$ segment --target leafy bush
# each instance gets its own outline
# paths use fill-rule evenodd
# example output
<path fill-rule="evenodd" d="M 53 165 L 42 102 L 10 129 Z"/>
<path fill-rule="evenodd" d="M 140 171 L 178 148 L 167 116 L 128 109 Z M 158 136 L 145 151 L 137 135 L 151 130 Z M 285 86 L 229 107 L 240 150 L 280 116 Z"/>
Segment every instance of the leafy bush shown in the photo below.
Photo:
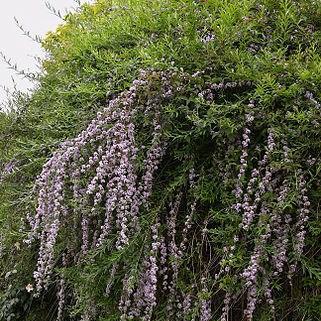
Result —
<path fill-rule="evenodd" d="M 161 0 L 100 0 L 92 5 L 83 5 L 76 13 L 68 14 L 64 23 L 46 37 L 42 44 L 48 53 L 37 88 L 29 98 L 17 93 L 14 98 L 15 111 L 0 116 L 0 218 L 1 318 L 5 320 L 165 320 L 318 320 L 321 314 L 320 223 L 320 92 L 320 24 L 321 4 L 315 1 L 233 0 L 183 1 Z"/>

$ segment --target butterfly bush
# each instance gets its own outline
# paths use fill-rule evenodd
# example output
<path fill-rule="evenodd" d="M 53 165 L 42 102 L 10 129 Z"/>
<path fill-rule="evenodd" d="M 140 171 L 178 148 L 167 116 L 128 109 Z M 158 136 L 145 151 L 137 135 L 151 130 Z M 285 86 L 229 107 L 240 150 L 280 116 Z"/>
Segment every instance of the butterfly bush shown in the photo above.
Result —
<path fill-rule="evenodd" d="M 161 101 L 155 98 L 149 106 L 143 111 L 147 117 L 153 118 L 153 136 L 151 148 L 147 152 L 144 162 L 145 170 L 142 176 L 138 177 L 136 166 L 137 149 L 135 141 L 135 128 L 134 119 L 140 110 L 134 106 L 139 91 L 147 85 L 151 73 L 142 71 L 139 79 L 135 80 L 130 88 L 109 102 L 108 106 L 102 112 L 98 112 L 97 117 L 76 138 L 64 142 L 45 165 L 36 182 L 36 189 L 38 193 L 38 205 L 35 216 L 29 218 L 31 229 L 27 243 L 31 243 L 37 237 L 40 241 L 39 257 L 34 275 L 38 294 L 43 289 L 47 289 L 54 265 L 54 247 L 57 241 L 58 234 L 71 211 L 66 204 L 65 194 L 71 183 L 76 203 L 89 210 L 82 213 L 81 224 L 82 244 L 81 248 L 84 255 L 89 251 L 91 241 L 90 224 L 97 216 L 98 207 L 105 198 L 105 212 L 103 222 L 96 232 L 96 247 L 101 247 L 115 226 L 117 231 L 116 249 L 121 249 L 128 244 L 129 238 L 138 228 L 138 216 L 140 207 L 147 204 L 151 191 L 155 172 L 164 154 L 165 146 L 162 137 L 162 127 L 159 110 Z M 170 74 L 161 74 L 164 89 L 168 92 Z M 97 148 L 89 158 L 88 151 Z"/>
<path fill-rule="evenodd" d="M 309 209 L 310 203 L 307 195 L 306 182 L 301 170 L 297 172 L 299 176 L 299 195 L 297 203 L 298 209 L 296 220 L 292 213 L 284 213 L 291 188 L 290 181 L 286 171 L 274 168 L 272 163 L 273 153 L 277 147 L 274 131 L 269 128 L 268 132 L 266 150 L 261 159 L 257 162 L 258 166 L 253 168 L 249 174 L 247 186 L 243 190 L 239 181 L 237 187 L 234 191 L 236 202 L 240 202 L 240 198 L 243 194 L 242 203 L 237 203 L 232 207 L 237 213 L 242 214 L 240 228 L 248 232 L 257 227 L 260 233 L 254 240 L 255 245 L 247 267 L 240 273 L 239 278 L 244 281 L 244 286 L 247 295 L 244 316 L 245 320 L 253 320 L 255 310 L 263 298 L 259 290 L 261 285 L 263 289 L 263 296 L 270 307 L 271 314 L 275 315 L 275 308 L 271 283 L 272 277 L 278 277 L 284 270 L 285 264 L 287 264 L 290 241 L 290 231 L 294 229 L 295 233 L 293 250 L 297 258 L 303 254 L 305 234 L 305 225 L 309 217 Z M 234 244 L 226 249 L 228 260 L 221 260 L 221 266 L 227 265 L 216 275 L 216 279 L 229 272 L 237 241 L 242 237 L 246 240 L 247 235 L 234 236 Z M 228 320 L 232 304 L 237 300 L 237 296 L 232 296 L 231 292 L 226 292 L 221 317 L 222 321 Z M 290 150 L 286 144 L 282 147 L 282 163 L 291 163 Z M 239 180 L 245 172 L 244 167 L 244 147 L 248 148 L 247 143 L 242 143 L 243 150 L 240 163 L 241 170 L 238 177 Z M 275 205 L 267 202 L 267 195 L 272 192 L 276 193 Z M 290 279 L 296 268 L 297 260 L 289 266 L 288 278 Z M 272 254 L 267 251 L 267 245 L 272 246 Z M 243 133 L 243 139 L 248 139 Z M 290 226 L 295 219 L 295 225 Z"/>
<path fill-rule="evenodd" d="M 45 164 L 35 183 L 37 206 L 34 215 L 28 215 L 30 230 L 26 243 L 30 244 L 35 240 L 39 242 L 38 257 L 34 273 L 35 297 L 47 290 L 54 280 L 55 266 L 83 265 L 92 253 L 104 252 L 115 260 L 106 269 L 104 296 L 109 300 L 120 292 L 117 301 L 120 320 L 154 321 L 158 307 L 165 311 L 168 320 L 229 321 L 234 308 L 242 299 L 244 303 L 243 318 L 249 321 L 254 320 L 257 307 L 261 304 L 267 304 L 272 314 L 276 315 L 273 281 L 287 275 L 289 284 L 296 273 L 300 258 L 304 253 L 307 225 L 311 212 L 307 176 L 305 169 L 292 167 L 294 151 L 272 122 L 263 128 L 259 103 L 247 97 L 240 112 L 240 125 L 233 140 L 223 137 L 219 143 L 213 137 L 211 158 L 220 173 L 218 185 L 228 193 L 226 199 L 220 201 L 219 212 L 233 217 L 234 230 L 229 234 L 230 242 L 223 245 L 219 253 L 211 253 L 218 223 L 212 221 L 211 209 L 217 205 L 201 203 L 204 195 L 196 196 L 198 188 L 204 184 L 205 168 L 193 154 L 172 160 L 174 143 L 166 131 L 169 125 L 165 116 L 171 113 L 170 104 L 182 94 L 187 100 L 210 106 L 223 97 L 232 97 L 241 92 L 247 92 L 254 86 L 251 81 L 223 81 L 212 83 L 202 81 L 211 68 L 190 75 L 181 70 L 158 71 L 143 69 L 128 89 L 114 96 L 79 135 L 62 143 Z M 180 180 L 169 189 L 158 187 L 158 181 L 166 182 L 173 179 L 162 173 L 168 164 L 174 161 L 189 163 Z M 66 294 L 67 280 L 61 277 L 57 282 L 57 321 L 63 320 L 69 298 Z M 57 244 L 66 236 L 71 238 L 73 260 L 60 262 Z M 100 309 L 87 301 L 81 320 L 95 320 Z M 125 257 L 137 244 L 141 244 L 141 255 L 137 255 L 135 263 L 119 259 Z M 156 188 L 164 194 L 165 201 L 155 210 Z M 304 99 L 316 108 L 320 107 L 311 92 L 306 92 Z M 242 293 L 225 285 L 231 278 L 240 285 Z M 233 153 L 238 164 L 221 164 Z M 189 114 L 195 116 L 193 106 L 181 104 Z M 287 210 L 293 193 L 297 195 L 292 210 Z M 141 141 L 140 131 L 149 138 Z M 313 166 L 316 161 L 311 155 L 309 162 Z M 120 285 L 121 291 L 113 291 Z M 242 265 L 237 261 L 242 256 Z M 212 179 L 212 171 L 207 175 Z"/>

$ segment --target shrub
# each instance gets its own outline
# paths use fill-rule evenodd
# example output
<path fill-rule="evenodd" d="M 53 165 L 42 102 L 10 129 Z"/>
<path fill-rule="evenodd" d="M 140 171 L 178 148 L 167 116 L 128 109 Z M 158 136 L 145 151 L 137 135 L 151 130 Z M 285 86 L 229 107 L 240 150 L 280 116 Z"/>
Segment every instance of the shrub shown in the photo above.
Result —
<path fill-rule="evenodd" d="M 1 317 L 5 320 L 169 320 L 318 320 L 321 312 L 319 241 L 321 237 L 319 217 L 320 180 L 320 24 L 321 4 L 312 0 L 296 1 L 251 0 L 165 1 L 125 0 L 119 1 L 98 1 L 92 5 L 84 5 L 75 13 L 67 14 L 65 23 L 47 36 L 42 45 L 48 53 L 37 88 L 30 97 L 15 95 L 15 110 L 0 117 L 0 164 L 2 169 L 0 181 L 1 255 Z"/>

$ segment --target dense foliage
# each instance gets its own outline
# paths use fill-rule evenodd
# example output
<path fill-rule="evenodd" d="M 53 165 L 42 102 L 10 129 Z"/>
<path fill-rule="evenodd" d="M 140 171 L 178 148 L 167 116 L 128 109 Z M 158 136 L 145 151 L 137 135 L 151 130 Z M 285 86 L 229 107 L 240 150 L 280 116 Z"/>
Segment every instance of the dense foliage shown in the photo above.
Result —
<path fill-rule="evenodd" d="M 321 315 L 321 261 L 320 257 L 321 225 L 320 217 L 321 83 L 321 3 L 317 1 L 263 0 L 210 0 L 201 2 L 189 0 L 98 0 L 92 5 L 85 5 L 65 17 L 65 22 L 45 38 L 42 45 L 48 52 L 35 92 L 28 98 L 16 92 L 12 102 L 14 110 L 0 115 L 0 320 L 181 320 L 220 321 L 235 320 L 319 320 Z"/>

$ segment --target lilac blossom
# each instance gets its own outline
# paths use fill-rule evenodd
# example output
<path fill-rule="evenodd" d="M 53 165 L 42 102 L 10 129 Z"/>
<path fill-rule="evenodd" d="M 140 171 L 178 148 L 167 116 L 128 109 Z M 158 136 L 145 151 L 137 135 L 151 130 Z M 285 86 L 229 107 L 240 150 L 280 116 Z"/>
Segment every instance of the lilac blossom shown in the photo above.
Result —
<path fill-rule="evenodd" d="M 221 316 L 220 321 L 228 321 L 229 318 L 228 318 L 230 307 L 231 300 L 231 296 L 230 292 L 226 292 L 223 302 L 224 304 L 222 309 L 222 313 Z"/>
<path fill-rule="evenodd" d="M 272 293 L 272 291 L 270 287 L 270 284 L 268 276 L 266 276 L 263 281 L 263 285 L 264 295 L 267 303 L 268 303 L 273 316 L 275 317 L 275 307 L 273 298 Z"/>
<path fill-rule="evenodd" d="M 64 317 L 63 315 L 65 306 L 66 287 L 65 280 L 62 278 L 61 277 L 59 284 L 59 290 L 57 294 L 58 300 L 58 308 L 57 321 L 62 321 Z"/>
<path fill-rule="evenodd" d="M 148 151 L 144 162 L 145 171 L 140 179 L 137 175 L 136 168 L 136 157 L 138 149 L 135 140 L 135 130 L 134 119 L 136 112 L 144 107 L 135 104 L 139 92 L 143 92 L 144 87 L 149 86 L 149 77 L 150 73 L 157 75 L 154 71 L 142 71 L 138 79 L 133 82 L 131 87 L 109 102 L 108 106 L 98 113 L 96 118 L 75 138 L 65 141 L 46 163 L 36 181 L 36 190 L 38 194 L 38 204 L 35 216 L 28 215 L 31 231 L 27 243 L 36 238 L 40 239 L 39 257 L 34 275 L 36 283 L 37 295 L 43 289 L 47 288 L 54 262 L 54 248 L 60 227 L 64 224 L 64 218 L 72 212 L 74 216 L 78 212 L 67 208 L 65 202 L 65 194 L 71 183 L 71 188 L 75 205 L 82 209 L 81 217 L 82 241 L 81 249 L 84 256 L 90 247 L 90 229 L 94 221 L 101 221 L 98 210 L 103 204 L 105 207 L 105 216 L 99 232 L 94 229 L 92 242 L 97 247 L 102 245 L 112 230 L 116 228 L 117 233 L 116 248 L 121 249 L 128 244 L 130 238 L 138 227 L 138 215 L 142 205 L 146 207 L 152 190 L 154 175 L 163 156 L 165 151 L 159 108 L 163 98 L 162 94 L 150 104 L 145 106 L 146 117 L 154 117 L 154 130 L 151 148 Z M 163 91 L 168 93 L 171 89 L 171 74 L 161 73 L 163 84 Z M 82 211 L 88 207 L 92 207 L 89 212 Z M 95 176 L 89 177 L 93 171 Z"/>
<path fill-rule="evenodd" d="M 83 255 L 86 255 L 88 251 L 89 247 L 89 220 L 85 215 L 82 219 L 81 223 L 82 229 L 82 251 Z"/>
<path fill-rule="evenodd" d="M 207 43 L 211 42 L 215 40 L 215 35 L 211 33 L 208 33 L 204 35 L 201 39 L 202 43 L 206 44 Z"/>
<path fill-rule="evenodd" d="M 305 243 L 306 229 L 306 222 L 308 221 L 310 212 L 310 203 L 309 199 L 307 195 L 307 184 L 306 179 L 304 175 L 300 169 L 299 174 L 299 190 L 298 201 L 297 220 L 294 228 L 295 232 L 294 243 L 294 249 L 295 259 L 294 263 L 290 265 L 289 270 L 288 277 L 291 281 L 292 276 L 296 270 L 298 258 L 302 255 Z"/>
<path fill-rule="evenodd" d="M 64 317 L 65 303 L 66 305 L 65 299 L 66 301 L 66 283 L 64 277 L 61 277 L 59 281 L 58 292 L 57 291 L 58 304 L 57 321 L 63 321 Z M 67 263 L 66 256 L 64 253 L 62 256 L 62 263 L 63 267 L 66 267 Z"/>
<path fill-rule="evenodd" d="M 163 278 L 162 285 L 162 290 L 166 291 L 167 289 L 168 291 L 168 277 L 169 279 L 168 272 L 168 267 L 167 263 L 168 257 L 168 251 L 166 242 L 164 237 L 162 236 L 160 239 L 160 266 L 159 275 Z"/>
<path fill-rule="evenodd" d="M 240 160 L 240 167 L 239 172 L 237 178 L 237 184 L 235 189 L 233 192 L 236 198 L 236 204 L 234 205 L 234 209 L 238 212 L 242 211 L 241 210 L 241 205 L 240 200 L 242 199 L 243 191 L 243 182 L 242 182 L 244 178 L 245 172 L 248 166 L 248 150 L 250 142 L 250 136 L 251 131 L 249 127 L 252 125 L 254 118 L 252 112 L 249 113 L 245 115 L 245 123 L 246 125 L 243 131 L 242 140 L 242 148 Z M 250 109 L 254 109 L 254 103 L 252 100 L 248 105 Z"/>
<path fill-rule="evenodd" d="M 197 202 L 195 199 L 192 204 L 190 206 L 190 210 L 187 214 L 185 218 L 183 232 L 182 230 L 181 236 L 181 240 L 180 244 L 178 248 L 178 254 L 179 258 L 182 258 L 186 249 L 188 241 L 188 234 L 192 226 L 192 220 L 196 210 L 196 206 Z M 191 189 L 195 188 L 195 180 L 196 176 L 194 168 L 192 168 L 189 173 L 189 184 Z"/>
<path fill-rule="evenodd" d="M 158 255 L 160 246 L 159 237 L 159 223 L 155 223 L 151 228 L 152 240 L 151 249 L 149 255 L 145 259 L 143 263 L 143 270 L 141 275 L 137 289 L 133 296 L 134 301 L 131 309 L 128 313 L 129 317 L 140 317 L 144 321 L 150 321 L 152 317 L 153 310 L 156 305 L 156 295 L 158 280 L 157 275 L 159 268 L 157 260 Z"/>
<path fill-rule="evenodd" d="M 271 219 L 271 230 L 275 237 L 273 244 L 272 264 L 273 264 L 275 270 L 274 272 L 274 276 L 279 274 L 283 271 L 284 265 L 287 261 L 287 254 L 286 256 L 289 241 L 288 236 L 290 228 L 290 224 L 292 219 L 290 215 L 288 214 L 285 215 L 284 222 L 282 219 L 282 212 L 281 210 L 284 205 L 287 196 L 289 192 L 289 184 L 288 180 L 284 180 L 279 192 L 277 199 L 278 204 L 278 208 L 272 212 Z"/>
<path fill-rule="evenodd" d="M 249 266 L 241 273 L 241 277 L 245 280 L 245 286 L 247 289 L 247 305 L 244 311 L 244 316 L 250 321 L 253 319 L 253 314 L 255 310 L 257 304 L 258 298 L 258 279 L 259 273 L 262 268 L 262 262 L 264 251 L 264 246 L 268 240 L 271 236 L 270 225 L 266 224 L 264 227 L 265 232 L 261 234 L 256 244 L 253 252 L 251 256 Z M 262 206 L 260 216 L 263 217 L 270 214 L 268 210 L 263 204 Z"/>
<path fill-rule="evenodd" d="M 170 266 L 172 274 L 172 278 L 169 284 L 169 296 L 167 306 L 167 311 L 169 316 L 173 317 L 175 313 L 175 306 L 177 302 L 177 296 L 176 289 L 179 270 L 179 250 L 176 242 L 177 224 L 177 217 L 183 195 L 182 192 L 179 192 L 176 197 L 174 201 L 170 205 L 170 209 L 167 222 L 168 236 L 169 242 L 168 251 L 171 258 Z"/>
<path fill-rule="evenodd" d="M 210 102 L 214 100 L 214 99 L 217 95 L 218 92 L 235 90 L 245 88 L 252 86 L 252 83 L 249 81 L 239 81 L 237 82 L 222 82 L 210 84 L 207 88 L 198 93 L 198 97 L 205 100 Z M 205 74 L 204 70 L 203 72 L 198 72 L 192 75 L 192 77 L 196 77 L 201 74 Z M 251 101 L 248 107 L 252 107 L 253 101 Z"/>
<path fill-rule="evenodd" d="M 200 321 L 210 321 L 212 318 L 211 303 L 210 299 L 204 298 L 203 297 L 200 303 Z M 204 277 L 201 279 L 202 289 L 202 294 L 203 296 L 207 296 L 208 292 L 208 289 L 206 284 L 206 280 Z"/>
<path fill-rule="evenodd" d="M 267 164 L 272 153 L 274 149 L 275 145 L 273 131 L 269 130 L 267 142 L 267 149 L 264 155 L 262 160 L 259 161 L 259 165 L 262 170 L 265 169 L 265 173 L 262 178 L 261 182 L 258 183 L 258 187 L 254 195 L 254 199 L 251 205 L 250 200 L 250 196 L 253 192 L 253 187 L 254 183 L 258 180 L 259 172 L 254 170 L 252 172 L 251 179 L 248 185 L 247 192 L 248 193 L 244 194 L 242 207 L 243 211 L 243 217 L 242 221 L 241 226 L 244 230 L 248 230 L 255 217 L 257 214 L 257 209 L 261 200 L 262 195 L 266 192 L 271 190 L 272 170 Z"/>
<path fill-rule="evenodd" d="M 131 297 L 134 291 L 134 289 L 132 285 L 132 277 L 130 277 L 126 274 L 123 279 L 123 287 L 121 296 L 120 301 L 118 307 L 121 314 L 120 320 L 123 321 L 127 320 L 129 318 L 128 314 L 128 310 L 131 308 L 132 302 Z"/>
<path fill-rule="evenodd" d="M 192 306 L 192 297 L 191 293 L 186 293 L 188 294 L 183 295 L 182 310 L 182 316 L 184 320 L 187 319 L 191 312 Z"/>
<path fill-rule="evenodd" d="M 314 97 L 313 93 L 309 91 L 306 91 L 305 96 L 306 100 L 307 99 L 314 104 L 317 109 L 320 109 L 321 105 Z"/>

